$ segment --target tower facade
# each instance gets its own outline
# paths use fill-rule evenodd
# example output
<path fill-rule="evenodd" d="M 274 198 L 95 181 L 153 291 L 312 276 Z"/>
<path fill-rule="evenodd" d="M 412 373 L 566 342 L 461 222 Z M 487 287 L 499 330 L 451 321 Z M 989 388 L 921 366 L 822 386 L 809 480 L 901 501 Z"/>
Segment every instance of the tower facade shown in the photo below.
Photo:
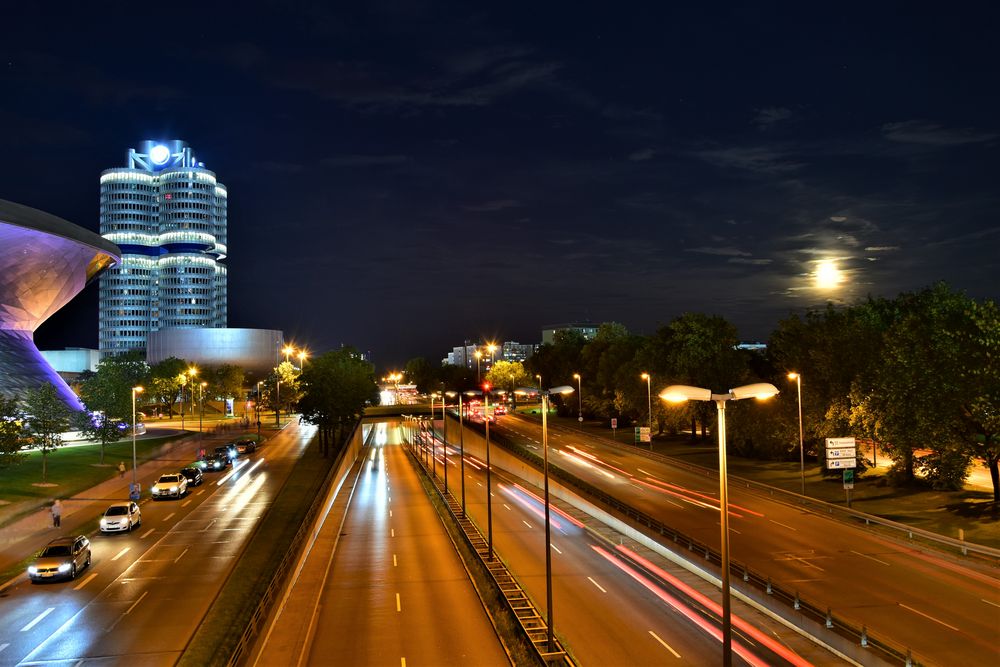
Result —
<path fill-rule="evenodd" d="M 127 167 L 104 170 L 100 180 L 100 234 L 120 247 L 123 261 L 100 278 L 99 348 L 102 356 L 146 348 L 147 334 L 166 328 L 222 328 L 227 326 L 227 273 L 222 261 L 227 253 L 227 190 L 214 173 L 197 161 L 186 141 L 143 141 L 138 148 L 128 150 Z"/>

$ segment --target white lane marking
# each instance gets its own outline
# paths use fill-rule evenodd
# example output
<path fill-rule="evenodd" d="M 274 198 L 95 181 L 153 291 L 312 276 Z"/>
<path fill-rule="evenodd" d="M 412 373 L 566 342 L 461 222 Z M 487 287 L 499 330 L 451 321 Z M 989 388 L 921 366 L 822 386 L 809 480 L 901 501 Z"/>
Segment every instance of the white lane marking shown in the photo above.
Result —
<path fill-rule="evenodd" d="M 391 528 L 390 530 L 391 536 L 392 537 L 394 537 L 394 529 Z"/>
<path fill-rule="evenodd" d="M 506 503 L 503 503 L 503 505 L 506 509 L 511 510 L 511 506 L 510 508 Z"/>
<path fill-rule="evenodd" d="M 899 606 L 924 617 L 928 619 L 936 622 L 950 629 L 955 632 L 959 632 L 959 629 L 927 614 L 926 614 L 906 605 L 898 602 Z"/>
<path fill-rule="evenodd" d="M 852 550 L 850 552 L 857 555 L 874 561 L 884 565 L 891 565 L 886 562 L 868 555 Z"/>
<path fill-rule="evenodd" d="M 655 479 L 656 475 L 653 474 L 640 468 L 637 468 L 637 471 L 650 477 Z"/>
<path fill-rule="evenodd" d="M 477 485 L 480 487 L 484 486 L 481 484 L 483 483 L 478 482 L 477 481 Z"/>
<path fill-rule="evenodd" d="M 593 584 L 603 593 L 607 593 L 607 591 L 592 578 L 588 576 L 588 580 Z"/>
<path fill-rule="evenodd" d="M 2 643 L 4 644 L 0 644 L 0 652 L 1 652 L 9 646 L 9 643 Z"/>
<path fill-rule="evenodd" d="M 125 547 L 112 558 L 111 561 L 113 562 L 117 560 L 123 556 L 129 551 L 130 551 L 130 547 Z"/>
<path fill-rule="evenodd" d="M 400 594 L 396 592 L 396 606 L 397 612 L 401 612 L 401 603 Z"/>
<path fill-rule="evenodd" d="M 204 491 L 204 489 L 200 489 L 196 491 L 194 495 L 201 495 Z"/>
<path fill-rule="evenodd" d="M 178 557 L 174 559 L 174 563 L 176 563 L 188 552 L 189 548 L 185 548 L 184 550 Z"/>
<path fill-rule="evenodd" d="M 144 598 L 148 594 L 149 590 L 145 590 L 142 594 L 124 613 L 124 615 L 130 614 L 134 609 Z"/>
<path fill-rule="evenodd" d="M 401 657 L 401 667 L 406 667 L 406 661 L 405 657 Z"/>
<path fill-rule="evenodd" d="M 201 532 L 207 532 L 214 524 L 217 520 L 218 519 L 212 519 L 206 527 L 201 530 Z"/>
<path fill-rule="evenodd" d="M 981 601 L 985 603 L 993 606 L 1000 607 L 1000 604 L 999 604 L 985 599 L 981 599 Z"/>
<path fill-rule="evenodd" d="M 397 563 L 397 555 L 395 554 L 393 554 L 393 565 L 395 568 L 398 564 Z"/>
<path fill-rule="evenodd" d="M 92 573 L 87 577 L 80 582 L 80 583 L 73 587 L 73 590 L 80 590 L 97 576 L 97 573 Z"/>
<path fill-rule="evenodd" d="M 389 510 L 389 515 L 391 519 L 393 516 L 392 510 Z"/>
<path fill-rule="evenodd" d="M 156 530 L 152 528 L 150 529 L 140 536 L 140 539 L 142 539 L 146 537 Z"/>
<path fill-rule="evenodd" d="M 561 555 L 562 555 L 563 552 L 559 549 L 555 545 L 550 543 L 551 548 Z"/>
<path fill-rule="evenodd" d="M 164 521 L 168 521 L 170 519 L 177 513 L 173 512 L 172 512 L 165 517 L 164 516 Z"/>
<path fill-rule="evenodd" d="M 181 507 L 185 507 L 192 502 L 193 499 L 190 499 L 190 498 L 186 500 L 181 504 Z"/>
<path fill-rule="evenodd" d="M 530 530 L 532 527 L 527 521 L 523 520 L 522 519 L 522 524 L 523 522 Z"/>
<path fill-rule="evenodd" d="M 649 634 L 672 653 L 676 658 L 680 659 L 682 657 L 675 650 L 656 634 L 654 631 L 650 630 Z"/>
<path fill-rule="evenodd" d="M 20 630 L 22 632 L 26 632 L 32 629 L 36 625 L 42 621 L 47 616 L 54 611 L 55 607 L 50 607 L 42 612 Z"/>
<path fill-rule="evenodd" d="M 797 532 L 797 529 L 786 524 L 769 519 L 770 522 L 788 529 Z"/>

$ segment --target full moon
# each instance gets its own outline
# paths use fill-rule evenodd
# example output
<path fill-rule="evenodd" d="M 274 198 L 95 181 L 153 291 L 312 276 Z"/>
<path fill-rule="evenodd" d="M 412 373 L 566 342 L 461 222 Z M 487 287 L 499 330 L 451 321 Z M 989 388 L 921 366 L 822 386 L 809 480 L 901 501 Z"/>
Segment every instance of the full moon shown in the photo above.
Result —
<path fill-rule="evenodd" d="M 815 274 L 815 283 L 817 288 L 824 289 L 830 289 L 834 288 L 844 280 L 843 274 L 838 268 L 834 260 L 821 260 L 818 264 Z"/>

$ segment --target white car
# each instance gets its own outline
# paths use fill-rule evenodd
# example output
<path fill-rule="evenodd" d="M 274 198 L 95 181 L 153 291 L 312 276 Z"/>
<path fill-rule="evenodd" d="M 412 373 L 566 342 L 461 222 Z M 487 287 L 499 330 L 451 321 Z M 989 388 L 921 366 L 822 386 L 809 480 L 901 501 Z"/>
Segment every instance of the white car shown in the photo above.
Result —
<path fill-rule="evenodd" d="M 130 531 L 135 527 L 141 525 L 141 511 L 137 503 L 133 502 L 113 503 L 105 512 L 100 521 L 100 530 L 102 533 L 121 532 L 126 532 Z"/>
<path fill-rule="evenodd" d="M 151 488 L 151 494 L 154 499 L 169 497 L 179 498 L 186 494 L 188 482 L 185 476 L 179 473 L 163 474 Z"/>

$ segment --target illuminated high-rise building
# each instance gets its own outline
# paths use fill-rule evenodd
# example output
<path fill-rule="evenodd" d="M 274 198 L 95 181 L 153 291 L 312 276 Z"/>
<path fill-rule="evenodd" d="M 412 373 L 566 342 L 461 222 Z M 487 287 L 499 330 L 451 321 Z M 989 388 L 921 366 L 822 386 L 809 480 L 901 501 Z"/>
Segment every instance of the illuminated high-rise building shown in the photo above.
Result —
<path fill-rule="evenodd" d="M 145 349 L 148 334 L 162 329 L 223 328 L 227 326 L 227 272 L 222 261 L 227 253 L 227 189 L 199 160 L 185 141 L 143 141 L 138 148 L 128 150 L 126 167 L 108 169 L 101 173 L 100 234 L 122 250 L 122 262 L 100 278 L 99 348 L 102 356 Z"/>

